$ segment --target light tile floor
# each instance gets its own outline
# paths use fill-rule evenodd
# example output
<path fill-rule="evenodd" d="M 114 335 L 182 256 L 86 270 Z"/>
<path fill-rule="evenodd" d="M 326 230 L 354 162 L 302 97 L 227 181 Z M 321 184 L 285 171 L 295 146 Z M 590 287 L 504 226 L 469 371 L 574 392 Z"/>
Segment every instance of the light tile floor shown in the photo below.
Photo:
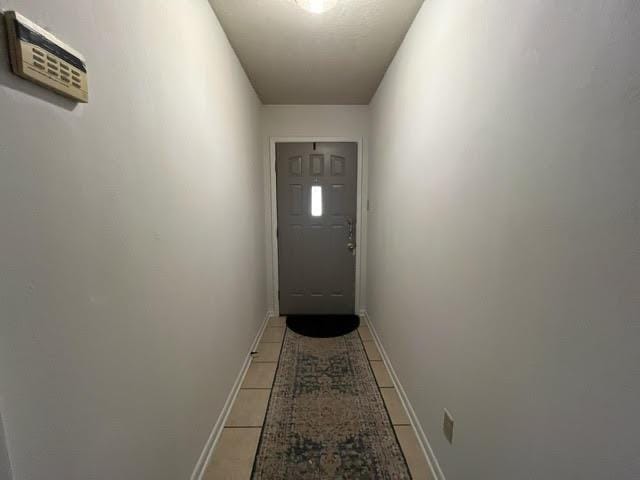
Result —
<path fill-rule="evenodd" d="M 257 353 L 253 355 L 253 363 L 270 363 L 277 362 L 280 354 L 281 346 L 280 342 L 275 343 L 269 342 L 261 341 L 257 349 Z"/>
<path fill-rule="evenodd" d="M 386 407 L 393 425 L 410 425 L 409 418 L 395 389 L 387 387 L 383 388 L 381 386 L 380 390 Z"/>
<path fill-rule="evenodd" d="M 276 362 L 266 362 L 260 363 L 256 362 L 252 362 L 249 367 L 242 385 L 240 389 L 270 389 L 272 386 L 276 370 L 277 364 Z"/>
<path fill-rule="evenodd" d="M 264 420 L 270 395 L 270 389 L 241 389 L 236 398 L 226 423 L 226 427 L 262 427 Z"/>
<path fill-rule="evenodd" d="M 250 478 L 269 399 L 286 326 L 285 317 L 270 319 L 235 401 L 204 476 L 204 480 L 246 480 Z M 370 330 L 366 325 L 362 325 L 358 330 L 384 401 L 411 473 L 414 480 L 432 480 L 429 468 L 409 419 L 373 339 Z"/>
<path fill-rule="evenodd" d="M 374 361 L 370 360 L 370 364 L 379 387 L 382 388 L 390 388 L 395 387 L 388 372 L 385 366 L 383 361 Z"/>
<path fill-rule="evenodd" d="M 405 426 L 394 426 L 399 442 L 404 454 L 412 476 L 413 480 L 422 479 L 430 480 L 433 478 L 421 448 L 418 443 L 413 427 L 409 425 Z"/>
<path fill-rule="evenodd" d="M 382 360 L 382 358 L 374 341 L 363 341 L 363 344 L 369 360 L 371 361 L 378 360 Z"/>
<path fill-rule="evenodd" d="M 218 441 L 213 455 L 208 468 L 204 476 L 204 480 L 246 480 L 250 478 L 254 460 L 261 432 L 261 428 L 224 428 Z"/>

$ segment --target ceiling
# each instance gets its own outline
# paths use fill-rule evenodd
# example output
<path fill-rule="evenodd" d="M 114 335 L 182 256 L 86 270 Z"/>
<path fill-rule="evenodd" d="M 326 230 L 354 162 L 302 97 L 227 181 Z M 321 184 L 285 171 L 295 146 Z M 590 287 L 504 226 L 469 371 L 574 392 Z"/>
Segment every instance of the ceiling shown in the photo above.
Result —
<path fill-rule="evenodd" d="M 298 6 L 294 0 L 209 0 L 256 91 L 264 104 L 368 104 L 424 0 L 339 0 L 335 8 L 322 14 L 309 13 Z"/>

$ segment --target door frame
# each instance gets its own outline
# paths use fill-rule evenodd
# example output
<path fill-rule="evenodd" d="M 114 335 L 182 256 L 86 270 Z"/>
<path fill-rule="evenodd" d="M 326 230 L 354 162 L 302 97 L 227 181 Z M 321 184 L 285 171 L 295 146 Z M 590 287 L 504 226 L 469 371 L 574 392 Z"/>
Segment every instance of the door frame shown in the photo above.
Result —
<path fill-rule="evenodd" d="M 280 307 L 278 295 L 279 285 L 279 260 L 277 231 L 278 227 L 277 196 L 276 167 L 276 143 L 306 143 L 345 142 L 357 144 L 357 191 L 356 246 L 355 297 L 354 314 L 359 315 L 361 311 L 361 301 L 363 294 L 361 290 L 363 283 L 362 278 L 364 258 L 362 254 L 365 249 L 365 236 L 362 231 L 366 226 L 365 218 L 366 214 L 366 203 L 363 199 L 366 197 L 365 170 L 363 150 L 364 140 L 359 137 L 294 137 L 269 137 L 269 173 L 270 189 L 271 241 L 272 246 L 271 263 L 273 287 L 273 303 L 276 316 L 280 314 Z"/>

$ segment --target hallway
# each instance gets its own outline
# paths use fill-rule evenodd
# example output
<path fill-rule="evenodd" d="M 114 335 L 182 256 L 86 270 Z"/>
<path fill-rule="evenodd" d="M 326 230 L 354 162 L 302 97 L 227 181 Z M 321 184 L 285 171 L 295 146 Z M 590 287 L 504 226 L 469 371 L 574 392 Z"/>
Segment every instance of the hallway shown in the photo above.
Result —
<path fill-rule="evenodd" d="M 233 479 L 636 480 L 640 477 L 640 1 L 634 0 L 139 0 L 0 0 L 0 480 L 229 480 Z"/>
<path fill-rule="evenodd" d="M 317 356 L 327 352 L 334 339 L 306 338 L 308 352 L 302 360 L 308 368 L 318 371 L 311 375 L 298 365 L 292 365 L 292 355 L 281 359 L 280 350 L 286 326 L 284 317 L 269 320 L 217 443 L 204 478 L 208 480 L 218 479 L 319 478 L 407 478 L 431 480 L 433 477 L 404 407 L 384 363 L 365 319 L 353 336 L 354 358 L 345 361 L 337 350 L 329 353 L 328 362 L 347 369 L 346 375 L 335 376 Z M 337 382 L 328 392 L 340 392 L 335 398 L 333 394 L 317 395 L 316 388 L 308 395 L 309 382 L 321 384 L 328 382 Z M 344 391 L 346 379 L 352 375 L 353 379 L 365 383 L 352 398 Z M 371 445 L 366 438 L 386 432 L 389 422 L 393 429 L 382 438 L 381 451 L 375 451 L 377 437 Z M 296 427 L 286 435 L 291 426 L 290 422 L 301 423 L 306 436 L 301 438 Z M 299 399 L 296 410 L 282 396 Z M 388 453 L 399 447 L 394 463 L 389 463 Z M 359 353 L 370 368 L 363 371 L 358 359 Z M 280 422 L 268 421 L 267 405 L 273 417 L 280 417 Z M 280 371 L 285 370 L 291 374 L 279 373 L 280 379 L 275 379 L 278 362 Z M 367 402 L 377 403 L 373 411 L 367 408 Z M 272 386 L 279 389 L 274 401 Z M 367 381 L 374 387 L 375 393 L 368 390 Z M 302 353 L 294 346 L 296 357 Z M 298 336 L 289 329 L 287 335 Z M 285 404 L 277 409 L 278 401 Z"/>

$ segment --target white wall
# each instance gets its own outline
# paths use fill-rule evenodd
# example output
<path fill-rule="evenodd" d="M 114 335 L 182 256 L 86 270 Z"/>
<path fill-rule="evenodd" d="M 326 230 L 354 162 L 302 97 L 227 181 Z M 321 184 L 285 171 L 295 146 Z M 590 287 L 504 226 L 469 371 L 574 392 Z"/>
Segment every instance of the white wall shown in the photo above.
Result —
<path fill-rule="evenodd" d="M 261 135 L 265 174 L 265 227 L 268 233 L 266 248 L 268 277 L 267 284 L 267 300 L 271 309 L 275 311 L 275 292 L 273 276 L 274 260 L 272 239 L 271 190 L 270 172 L 271 164 L 270 139 L 274 137 L 338 137 L 362 140 L 363 153 L 363 195 L 366 200 L 369 128 L 370 119 L 368 105 L 264 105 L 262 109 L 261 122 Z M 360 303 L 362 309 L 366 301 L 366 264 L 361 267 Z M 362 234 L 366 233 L 367 224 L 366 215 L 363 215 L 361 227 Z M 361 242 L 361 258 L 366 259 L 366 242 Z"/>
<path fill-rule="evenodd" d="M 0 479 L 7 480 L 11 480 L 12 474 L 10 462 L 8 455 L 7 447 L 6 443 L 3 422 L 0 416 Z"/>
<path fill-rule="evenodd" d="M 425 3 L 372 102 L 370 181 L 368 307 L 370 314 L 448 479 L 640 479 L 638 406 L 640 402 L 640 12 L 636 0 L 573 2 L 433 0 Z M 448 407 L 457 422 L 453 447 L 441 435 L 443 409 Z"/>
<path fill-rule="evenodd" d="M 78 106 L 13 76 L 7 68 L 3 30 L 0 36 L 0 403 L 15 480 L 64 479 L 186 479 L 190 475 L 266 312 L 262 159 L 259 146 L 260 104 L 206 0 L 136 1 L 0 0 L 0 8 L 15 8 L 83 52 L 88 60 L 91 103 Z"/>

